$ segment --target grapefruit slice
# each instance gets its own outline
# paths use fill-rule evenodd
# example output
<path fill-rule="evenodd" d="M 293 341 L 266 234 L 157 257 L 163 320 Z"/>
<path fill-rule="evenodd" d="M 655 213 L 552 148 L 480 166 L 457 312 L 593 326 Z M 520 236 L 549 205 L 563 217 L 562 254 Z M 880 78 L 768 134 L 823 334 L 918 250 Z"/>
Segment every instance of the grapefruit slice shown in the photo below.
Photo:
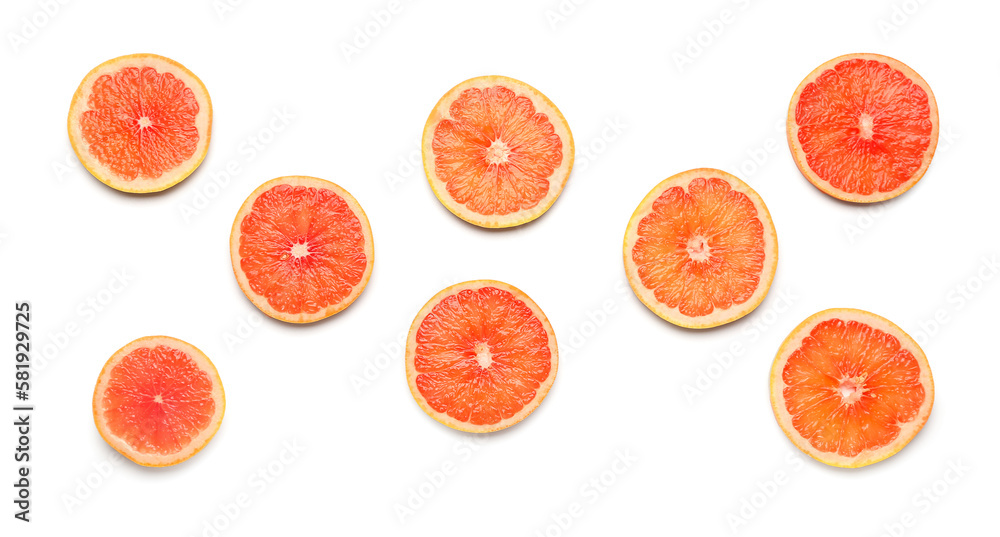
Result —
<path fill-rule="evenodd" d="M 814 459 L 832 466 L 857 468 L 883 460 L 900 451 L 924 426 L 931 411 L 934 395 L 933 381 L 926 357 L 916 342 L 895 324 L 877 315 L 861 310 L 844 308 L 822 311 L 808 318 L 795 328 L 780 347 L 772 367 L 770 385 L 772 407 L 779 425 L 796 446 Z"/>
<path fill-rule="evenodd" d="M 686 171 L 666 179 L 650 191 L 632 215 L 624 239 L 624 263 L 629 282 L 636 295 L 650 310 L 671 323 L 688 328 L 709 328 L 730 322 L 746 315 L 759 305 L 768 292 L 776 270 L 778 255 L 777 236 L 769 213 L 762 199 L 753 189 L 734 176 L 720 170 L 704 168 Z"/>
<path fill-rule="evenodd" d="M 877 54 L 862 54 L 840 56 L 821 65 L 802 81 L 791 99 L 787 123 L 789 145 L 798 168 L 812 184 L 828 195 L 850 202 L 878 202 L 898 196 L 916 184 L 926 172 L 936 149 L 939 130 L 937 105 L 929 85 L 913 70 L 898 60 Z"/>
<path fill-rule="evenodd" d="M 482 76 L 462 82 L 445 94 L 433 109 L 425 125 L 422 142 L 422 152 L 425 171 L 435 195 L 449 211 L 470 223 L 486 228 L 502 228 L 520 225 L 535 219 L 548 210 L 562 191 L 573 165 L 574 155 L 573 139 L 567 122 L 555 105 L 540 92 L 524 82 L 501 76 Z"/>
<path fill-rule="evenodd" d="M 225 397 L 220 377 L 214 365 L 204 353 L 182 340 L 165 336 L 150 336 L 135 340 L 115 352 L 103 367 L 95 387 L 93 409 L 95 424 L 102 438 L 125 457 L 143 466 L 170 466 L 188 459 L 204 447 L 219 429 L 225 410 Z"/>
<path fill-rule="evenodd" d="M 504 429 L 518 423 L 535 410 L 547 394 L 556 376 L 558 361 L 555 333 L 543 312 L 525 293 L 508 284 L 491 280 L 477 280 L 454 285 L 439 292 L 418 313 L 409 331 L 405 354 L 407 378 L 412 395 L 423 410 L 437 421 L 460 431 L 482 433 Z"/>
<path fill-rule="evenodd" d="M 206 155 L 211 133 L 212 109 L 209 95 L 203 83 L 190 71 L 174 60 L 153 54 L 133 54 L 106 61 L 87 74 L 73 96 L 68 117 L 68 128 L 71 145 L 84 167 L 100 181 L 111 187 L 124 192 L 143 193 L 162 191 L 182 181 L 198 167 Z"/>
<path fill-rule="evenodd" d="M 373 244 L 371 228 L 366 215 L 354 197 L 335 183 L 312 177 L 288 176 L 274 179 L 261 185 L 246 199 L 234 221 L 230 241 L 232 266 L 239 286 L 254 305 L 270 317 L 290 323 L 307 323 L 321 320 L 345 309 L 359 296 L 370 278 L 373 264 Z"/>

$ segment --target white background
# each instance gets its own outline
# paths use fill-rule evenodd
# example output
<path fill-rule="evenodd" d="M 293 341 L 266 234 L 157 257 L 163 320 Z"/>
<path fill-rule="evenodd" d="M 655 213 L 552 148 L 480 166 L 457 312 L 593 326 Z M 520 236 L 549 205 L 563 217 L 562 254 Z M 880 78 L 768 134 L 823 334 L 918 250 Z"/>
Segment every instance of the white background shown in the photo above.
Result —
<path fill-rule="evenodd" d="M 842 534 L 878 536 L 901 518 L 916 522 L 903 535 L 995 533 L 996 461 L 997 293 L 989 258 L 997 255 L 997 88 L 1000 82 L 995 3 L 898 0 L 649 3 L 590 0 L 552 25 L 559 1 L 494 3 L 407 1 L 348 62 L 343 49 L 389 0 L 339 4 L 246 0 L 221 16 L 214 0 L 160 2 L 69 2 L 48 18 L 36 0 L 3 2 L 2 160 L 0 301 L 10 322 L 15 299 L 32 301 L 36 363 L 49 357 L 34 379 L 31 526 L 12 520 L 12 504 L 4 500 L 4 535 L 202 535 L 213 522 L 227 535 L 498 535 L 727 535 L 746 500 L 739 535 Z M 806 316 L 829 307 L 859 307 L 887 316 L 923 342 L 936 380 L 936 401 L 929 423 L 908 447 L 887 461 L 855 471 L 825 467 L 798 452 L 775 424 L 768 398 L 768 370 L 781 339 Z M 720 167 L 746 180 L 767 202 L 779 232 L 780 263 L 770 294 L 754 314 L 708 332 L 678 329 L 651 314 L 624 285 L 621 244 L 628 217 L 648 190 L 667 176 L 694 167 Z M 449 283 L 478 278 L 502 279 L 523 289 L 543 308 L 555 327 L 562 354 L 558 377 L 548 398 L 528 420 L 501 433 L 471 439 L 433 421 L 411 400 L 398 343 L 423 302 Z M 492 233 L 463 223 L 437 203 L 419 166 L 409 169 L 425 119 L 440 96 L 459 81 L 482 74 L 506 74 L 534 85 L 559 105 L 575 134 L 578 162 L 561 197 L 542 219 L 517 229 Z M 841 203 L 815 189 L 798 172 L 786 147 L 783 123 L 793 89 L 817 64 L 848 52 L 878 52 L 901 59 L 933 87 L 942 115 L 938 153 L 922 182 L 901 197 L 875 207 Z M 289 173 L 313 175 L 337 182 L 356 196 L 372 222 L 376 248 L 374 276 L 359 300 L 346 311 L 312 326 L 292 326 L 260 317 L 233 280 L 227 245 L 232 219 L 245 197 L 263 181 Z M 133 52 L 161 53 L 186 65 L 206 83 L 213 101 L 214 121 L 210 153 L 195 175 L 163 194 L 125 195 L 100 184 L 79 166 L 66 137 L 66 112 L 80 79 L 103 60 Z M 92 425 L 92 387 L 105 360 L 127 341 L 150 334 L 168 334 L 194 343 L 215 360 L 229 403 L 221 431 L 203 452 L 179 466 L 156 470 L 118 461 Z M 9 413 L 1 430 L 3 498 L 12 498 L 14 432 Z M 619 451 L 634 459 L 603 493 L 584 486 L 612 468 Z M 4 354 L 2 400 L 12 401 L 12 351 Z M 692 402 L 683 393 L 702 372 L 716 376 Z M 700 35 L 705 47 L 681 70 L 676 59 Z M 278 133 L 264 133 L 276 110 L 295 116 Z M 231 161 L 241 170 L 219 189 L 210 184 Z M 15 47 L 10 36 L 26 31 L 24 17 L 45 23 Z M 253 136 L 271 141 L 252 157 L 240 147 Z M 723 368 L 715 358 L 735 342 L 743 351 Z M 432 495 L 400 520 L 414 490 Z M 131 279 L 120 293 L 108 291 L 115 270 Z M 548 526 L 579 502 L 567 530 Z M 220 509 L 242 494 L 250 503 L 237 513 Z M 251 476 L 270 467 L 278 476 L 264 486 Z M 932 501 L 915 497 L 944 477 Z M 96 313 L 86 301 L 99 295 L 109 302 Z M 305 449 L 279 461 L 286 442 Z M 60 337 L 69 322 L 81 327 L 73 337 Z M 13 347 L 12 322 L 0 337 Z M 967 467 L 957 481 L 948 464 Z M 936 315 L 948 319 L 935 330 L 928 324 Z M 204 201 L 189 219 L 181 211 Z"/>

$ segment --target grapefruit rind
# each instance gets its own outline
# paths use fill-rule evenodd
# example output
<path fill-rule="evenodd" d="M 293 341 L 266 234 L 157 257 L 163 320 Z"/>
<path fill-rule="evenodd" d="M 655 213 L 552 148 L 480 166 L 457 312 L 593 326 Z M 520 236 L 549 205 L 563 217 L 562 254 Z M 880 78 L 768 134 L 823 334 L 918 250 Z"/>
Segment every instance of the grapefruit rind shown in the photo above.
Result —
<path fill-rule="evenodd" d="M 236 216 L 231 230 L 230 243 L 231 259 L 234 275 L 242 291 L 255 306 L 270 317 L 282 321 L 295 324 L 312 323 L 329 317 L 347 308 L 361 295 L 371 276 L 374 262 L 374 247 L 371 227 L 366 214 L 355 198 L 347 191 L 335 183 L 323 179 L 307 176 L 283 176 L 265 182 L 252 192 L 244 202 Z M 331 190 L 344 199 L 360 221 L 365 240 L 366 267 L 361 280 L 354 288 L 350 294 L 341 301 L 315 313 L 302 313 L 292 314 L 279 311 L 269 304 L 267 298 L 254 292 L 245 274 L 240 266 L 240 239 L 242 234 L 240 225 L 244 218 L 252 211 L 255 200 L 263 193 L 280 184 L 308 187 Z"/>
<path fill-rule="evenodd" d="M 497 75 L 489 75 L 471 78 L 458 84 L 441 97 L 426 121 L 422 137 L 422 159 L 426 177 L 436 197 L 451 213 L 465 221 L 484 228 L 504 228 L 522 225 L 538 218 L 552 206 L 564 188 L 573 166 L 575 155 L 575 147 L 571 131 L 565 118 L 553 102 L 538 90 L 526 83 L 513 78 Z M 536 113 L 544 113 L 562 141 L 563 152 L 561 165 L 549 178 L 549 189 L 545 197 L 533 207 L 505 215 L 484 215 L 471 210 L 454 200 L 448 192 L 446 184 L 435 174 L 435 161 L 433 149 L 434 129 L 441 120 L 450 118 L 449 107 L 465 90 L 472 88 L 485 88 L 502 85 L 530 98 L 535 107 Z"/>
<path fill-rule="evenodd" d="M 426 303 L 417 314 L 408 332 L 405 354 L 405 363 L 407 380 L 412 396 L 422 410 L 437 421 L 449 427 L 460 431 L 472 433 L 489 433 L 508 428 L 520 422 L 534 411 L 546 397 L 556 377 L 558 366 L 558 354 L 555 333 L 548 319 L 535 302 L 522 291 L 511 285 L 496 280 L 475 280 L 456 284 L 448 287 L 439 292 Z M 417 333 L 425 318 L 442 299 L 468 289 L 479 289 L 483 287 L 494 287 L 509 292 L 531 309 L 534 315 L 538 318 L 547 334 L 551 356 L 551 366 L 548 378 L 537 388 L 535 398 L 514 415 L 493 424 L 476 425 L 458 420 L 445 413 L 438 412 L 431 407 L 419 390 L 416 383 L 418 373 L 415 366 L 415 360 L 417 345 Z"/>
<path fill-rule="evenodd" d="M 858 468 L 882 461 L 897 453 L 910 442 L 925 424 L 933 407 L 934 387 L 931 371 L 924 352 L 913 338 L 889 320 L 867 311 L 850 308 L 832 308 L 817 313 L 804 320 L 789 334 L 780 347 L 773 363 L 770 375 L 770 399 L 775 418 L 782 430 L 795 446 L 812 458 L 827 465 L 844 468 Z M 920 366 L 921 372 L 920 380 L 926 395 L 916 418 L 901 427 L 897 439 L 876 451 L 864 451 L 852 458 L 835 453 L 821 452 L 812 446 L 792 425 L 792 418 L 784 403 L 783 391 L 786 386 L 781 375 L 792 352 L 800 347 L 803 340 L 817 324 L 832 318 L 863 323 L 897 338 L 902 348 L 909 351 L 915 358 Z"/>
<path fill-rule="evenodd" d="M 713 168 L 698 168 L 676 174 L 662 181 L 647 194 L 630 218 L 623 242 L 623 258 L 628 281 L 634 293 L 644 305 L 664 320 L 681 327 L 695 329 L 711 328 L 734 321 L 752 312 L 766 297 L 776 272 L 778 259 L 778 247 L 776 231 L 768 209 L 757 192 L 741 180 L 729 173 Z M 693 179 L 715 177 L 726 180 L 733 190 L 743 193 L 753 202 L 759 218 L 764 225 L 765 259 L 759 283 L 752 296 L 743 303 L 724 310 L 716 308 L 711 314 L 692 318 L 681 313 L 678 306 L 673 308 L 657 300 L 653 290 L 644 287 L 631 253 L 638 238 L 638 226 L 643 217 L 650 213 L 654 203 L 663 192 L 669 188 L 680 186 L 686 190 Z"/>
<path fill-rule="evenodd" d="M 101 437 L 113 448 L 125 457 L 139 465 L 150 467 L 162 467 L 178 464 L 192 457 L 207 445 L 219 429 L 225 412 L 226 400 L 223 386 L 217 369 L 208 357 L 196 347 L 182 340 L 167 336 L 147 336 L 135 340 L 122 347 L 109 358 L 103 367 L 96 384 L 93 399 L 93 415 L 96 426 Z M 183 351 L 205 372 L 211 377 L 213 384 L 212 396 L 216 404 L 215 414 L 209 425 L 180 452 L 167 455 L 142 453 L 137 451 L 122 439 L 115 436 L 105 429 L 100 413 L 101 397 L 107 387 L 112 369 L 123 359 L 136 349 L 146 347 L 152 348 L 158 345 L 163 345 Z"/>
<path fill-rule="evenodd" d="M 837 57 L 826 62 L 813 70 L 799 85 L 794 92 L 790 102 L 786 124 L 787 140 L 794 160 L 798 168 L 805 178 L 819 190 L 835 198 L 845 201 L 857 203 L 872 203 L 892 199 L 902 194 L 914 186 L 926 173 L 935 153 L 939 135 L 939 122 L 938 109 L 934 95 L 928 83 L 914 70 L 902 62 L 887 56 L 871 53 L 853 53 Z M 795 118 L 796 108 L 803 90 L 808 84 L 813 82 L 827 70 L 832 68 L 841 62 L 852 59 L 873 60 L 881 62 L 904 74 L 911 82 L 921 87 L 927 93 L 932 127 L 930 143 L 925 153 L 921 167 L 916 171 L 910 179 L 892 191 L 884 192 L 875 192 L 868 195 L 846 192 L 835 187 L 821 178 L 809 167 L 804 150 L 798 140 L 799 127 Z"/>
<path fill-rule="evenodd" d="M 195 74 L 179 63 L 167 57 L 146 53 L 139 53 L 118 57 L 104 62 L 93 69 L 84 77 L 72 99 L 67 121 L 70 143 L 81 163 L 93 176 L 106 185 L 120 191 L 130 193 L 152 193 L 165 190 L 181 182 L 197 169 L 206 156 L 211 136 L 212 116 L 212 106 L 210 97 L 204 84 Z M 113 73 L 127 67 L 147 67 L 153 67 L 160 73 L 171 73 L 194 92 L 199 106 L 196 124 L 199 135 L 197 148 L 192 156 L 172 170 L 155 179 L 122 180 L 117 178 L 117 174 L 94 157 L 89 150 L 78 119 L 82 113 L 89 109 L 88 101 L 93 91 L 93 84 L 100 76 Z"/>

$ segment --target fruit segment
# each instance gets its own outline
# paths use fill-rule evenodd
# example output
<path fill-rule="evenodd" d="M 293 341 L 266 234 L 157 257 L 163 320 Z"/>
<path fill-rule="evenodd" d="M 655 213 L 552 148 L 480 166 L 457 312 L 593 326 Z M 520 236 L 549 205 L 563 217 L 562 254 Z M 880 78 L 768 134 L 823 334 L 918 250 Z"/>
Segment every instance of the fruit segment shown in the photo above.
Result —
<path fill-rule="evenodd" d="M 926 358 L 919 347 L 907 334 L 885 319 L 861 310 L 841 309 L 821 312 L 809 318 L 793 331 L 780 349 L 772 370 L 771 386 L 772 402 L 779 424 L 796 445 L 818 460 L 836 466 L 856 467 L 874 463 L 899 451 L 925 423 L 933 401 L 933 384 Z"/>
<path fill-rule="evenodd" d="M 938 136 L 938 113 L 933 94 L 927 84 L 917 73 L 897 60 L 874 54 L 850 54 L 827 62 L 815 70 L 800 84 L 791 101 L 787 125 L 789 145 L 799 168 L 811 183 L 827 194 L 847 201 L 868 202 L 885 200 L 899 195 L 914 185 L 923 176 L 934 154 Z"/>
<path fill-rule="evenodd" d="M 451 427 L 468 432 L 487 432 L 509 427 L 531 413 L 545 396 L 554 379 L 557 366 L 557 355 L 553 330 L 541 310 L 523 292 L 501 282 L 485 280 L 460 284 L 443 290 L 422 309 L 411 327 L 406 354 L 407 375 L 413 395 L 422 408 L 435 419 Z"/>
<path fill-rule="evenodd" d="M 95 388 L 93 407 L 95 423 L 101 435 L 111 446 L 136 463 L 148 466 L 166 466 L 182 462 L 204 447 L 219 428 L 225 408 L 224 392 L 215 366 L 200 350 L 181 340 L 164 336 L 152 336 L 133 341 L 115 353 L 104 366 Z"/>
<path fill-rule="evenodd" d="M 270 317 L 293 323 L 313 322 L 337 313 L 355 301 L 371 275 L 373 252 L 371 229 L 364 212 L 352 196 L 334 183 L 310 177 L 282 177 L 265 183 L 248 197 L 236 218 L 231 236 L 231 258 L 238 283 L 249 299 Z"/>
<path fill-rule="evenodd" d="M 168 58 L 149 54 L 137 54 L 114 59 L 100 65 L 87 75 L 73 97 L 68 120 L 68 127 L 71 144 L 84 166 L 101 181 L 118 190 L 141 193 L 159 191 L 170 187 L 187 177 L 200 163 L 206 154 L 211 130 L 211 104 L 206 88 L 196 76 L 181 65 Z"/>
<path fill-rule="evenodd" d="M 572 138 L 564 117 L 547 98 L 529 85 L 507 77 L 487 76 L 464 81 L 447 93 L 435 107 L 425 127 L 423 145 L 424 168 L 435 194 L 450 211 L 471 223 L 485 227 L 506 227 L 518 225 L 536 218 L 546 211 L 560 193 L 572 167 L 573 155 Z"/>
<path fill-rule="evenodd" d="M 630 283 L 637 295 L 651 310 L 672 323 L 693 328 L 704 328 L 732 321 L 748 313 L 764 298 L 773 277 L 777 258 L 777 239 L 768 212 L 757 194 L 740 180 L 720 170 L 698 169 L 682 173 L 665 180 L 648 194 L 630 220 L 625 239 L 625 265 Z"/>

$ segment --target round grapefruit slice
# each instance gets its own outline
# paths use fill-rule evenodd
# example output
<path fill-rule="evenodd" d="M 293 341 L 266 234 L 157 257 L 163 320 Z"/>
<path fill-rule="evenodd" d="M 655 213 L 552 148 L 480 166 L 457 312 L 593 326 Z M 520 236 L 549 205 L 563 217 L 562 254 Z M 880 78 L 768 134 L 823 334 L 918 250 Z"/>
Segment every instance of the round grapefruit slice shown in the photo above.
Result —
<path fill-rule="evenodd" d="M 338 185 L 322 179 L 303 176 L 288 176 L 274 179 L 261 185 L 246 200 L 235 218 L 230 240 L 232 266 L 239 286 L 254 305 L 270 317 L 290 323 L 309 323 L 326 318 L 345 309 L 361 294 L 371 275 L 373 264 L 373 242 L 371 228 L 366 215 L 354 197 Z"/>
<path fill-rule="evenodd" d="M 552 205 L 561 192 L 571 171 L 574 158 L 573 139 L 567 122 L 555 105 L 540 92 L 524 82 L 501 76 L 482 76 L 462 82 L 445 94 L 433 109 L 425 125 L 422 142 L 423 163 L 427 177 L 436 196 L 446 208 L 460 218 L 481 227 L 500 228 L 516 226 L 536 219 Z"/>
<path fill-rule="evenodd" d="M 504 429 L 518 423 L 535 410 L 547 394 L 556 376 L 558 357 L 554 331 L 543 312 L 525 293 L 508 284 L 491 280 L 477 280 L 454 285 L 439 292 L 418 313 L 409 331 L 405 354 L 407 378 L 412 395 L 423 410 L 437 421 L 460 431 L 482 433 Z"/>
<path fill-rule="evenodd" d="M 107 61 L 96 67 L 84 78 L 72 99 L 68 119 L 68 128 L 71 145 L 84 167 L 99 180 L 111 187 L 124 192 L 143 193 L 162 191 L 182 181 L 198 167 L 206 155 L 211 133 L 212 109 L 209 95 L 203 83 L 190 71 L 174 60 L 153 54 L 132 54 Z"/>
<path fill-rule="evenodd" d="M 624 239 L 624 263 L 629 282 L 636 295 L 650 310 L 671 323 L 688 328 L 708 328 L 734 321 L 755 309 L 767 294 L 776 270 L 778 255 L 777 236 L 769 213 L 762 199 L 752 188 L 734 176 L 720 170 L 704 168 L 686 171 L 666 179 L 650 191 L 632 215 Z"/>
<path fill-rule="evenodd" d="M 913 339 L 895 324 L 877 315 L 861 310 L 844 308 L 826 310 L 809 317 L 793 330 L 781 346 L 773 363 L 770 380 L 771 402 L 778 424 L 796 446 L 814 459 L 832 466 L 855 468 L 881 461 L 897 453 L 917 434 L 927 421 L 933 404 L 934 388 L 930 369 L 924 353 Z"/>
<path fill-rule="evenodd" d="M 170 466 L 188 459 L 204 447 L 219 429 L 225 410 L 225 397 L 220 377 L 214 365 L 203 352 L 182 340 L 165 336 L 150 336 L 135 340 L 115 352 L 104 366 L 96 384 L 93 401 L 94 420 L 100 434 L 108 444 L 129 459 L 143 466 Z"/>
<path fill-rule="evenodd" d="M 867 203 L 886 200 L 900 195 L 918 182 L 927 170 L 935 151 L 939 133 L 938 110 L 934 96 L 928 84 L 913 70 L 898 60 L 877 54 L 860 53 L 841 56 L 819 66 L 802 81 L 791 99 L 787 123 L 788 142 L 795 161 L 802 174 L 815 186 L 827 194 L 846 201 Z"/>

